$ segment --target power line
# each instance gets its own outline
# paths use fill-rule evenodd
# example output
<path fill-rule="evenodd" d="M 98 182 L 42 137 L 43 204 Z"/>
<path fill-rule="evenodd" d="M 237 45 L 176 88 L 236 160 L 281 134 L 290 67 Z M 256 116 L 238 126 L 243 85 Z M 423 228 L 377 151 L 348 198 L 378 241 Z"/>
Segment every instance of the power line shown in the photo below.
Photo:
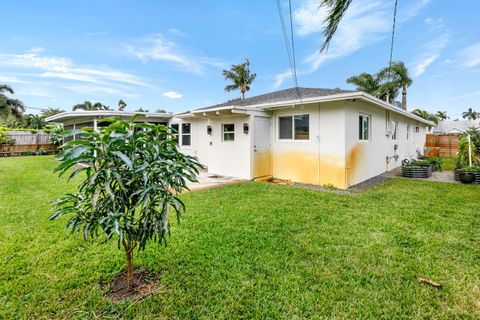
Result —
<path fill-rule="evenodd" d="M 394 44 L 395 30 L 396 24 L 397 8 L 398 4 L 398 0 L 395 0 L 394 12 L 393 19 L 392 33 L 391 40 L 390 54 L 389 61 L 389 76 L 391 79 L 391 71 L 393 56 Z"/>
<path fill-rule="evenodd" d="M 301 99 L 301 93 L 298 84 L 298 80 L 296 70 L 295 50 L 294 43 L 293 22 L 292 15 L 291 0 L 289 0 L 290 27 L 291 39 L 291 44 L 289 39 L 286 25 L 281 5 L 280 0 L 276 0 L 282 31 L 286 49 L 293 80 L 294 80 L 297 95 L 297 99 Z"/>

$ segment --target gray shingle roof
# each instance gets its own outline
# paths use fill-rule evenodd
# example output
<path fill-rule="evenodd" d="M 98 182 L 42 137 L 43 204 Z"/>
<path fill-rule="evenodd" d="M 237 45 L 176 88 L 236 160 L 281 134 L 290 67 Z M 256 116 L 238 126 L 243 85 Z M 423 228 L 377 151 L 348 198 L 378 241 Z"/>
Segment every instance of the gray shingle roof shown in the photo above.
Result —
<path fill-rule="evenodd" d="M 271 103 L 294 100 L 297 99 L 297 90 L 296 87 L 282 90 L 260 95 L 247 98 L 243 100 L 239 99 L 228 101 L 227 102 L 197 109 L 194 111 L 200 110 L 204 110 L 223 107 L 228 106 L 248 106 L 260 104 Z M 299 90 L 302 98 L 309 98 L 316 97 L 333 95 L 337 94 L 355 92 L 351 90 L 336 89 L 316 88 L 306 88 L 300 87 Z"/>

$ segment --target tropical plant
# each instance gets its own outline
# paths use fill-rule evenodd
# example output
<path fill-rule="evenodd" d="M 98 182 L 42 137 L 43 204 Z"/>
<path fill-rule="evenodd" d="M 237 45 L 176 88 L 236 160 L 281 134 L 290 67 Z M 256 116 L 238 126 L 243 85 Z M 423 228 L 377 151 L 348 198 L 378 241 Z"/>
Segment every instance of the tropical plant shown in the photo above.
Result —
<path fill-rule="evenodd" d="M 45 118 L 47 118 L 55 115 L 58 114 L 65 112 L 65 110 L 58 108 L 53 107 L 49 107 L 49 108 L 42 110 L 41 115 L 42 116 Z"/>
<path fill-rule="evenodd" d="M 416 109 L 412 111 L 412 115 L 413 114 L 420 117 L 424 119 L 432 122 L 436 125 L 438 125 L 439 121 L 439 120 L 435 115 L 430 113 L 427 111 L 419 109 Z"/>
<path fill-rule="evenodd" d="M 401 108 L 406 111 L 407 107 L 407 88 L 412 84 L 412 80 L 409 75 L 408 70 L 403 62 L 399 61 L 395 61 L 397 62 L 392 62 L 391 66 L 386 67 L 379 71 L 378 77 L 384 81 L 379 91 L 381 94 L 386 96 L 384 100 L 387 100 L 388 102 L 392 102 L 398 94 L 401 88 L 402 90 L 402 97 Z"/>
<path fill-rule="evenodd" d="M 458 144 L 458 148 L 457 167 L 461 168 L 464 167 L 468 167 L 470 163 L 469 159 L 470 155 L 468 139 L 467 135 L 463 135 L 459 140 Z M 472 166 L 475 166 L 480 165 L 480 162 L 477 156 L 477 148 L 475 144 L 471 142 L 471 154 Z"/>
<path fill-rule="evenodd" d="M 39 115 L 27 114 L 29 115 L 25 116 L 26 127 L 28 128 L 35 129 L 43 129 L 47 124 L 44 117 L 43 117 Z"/>
<path fill-rule="evenodd" d="M 327 16 L 324 22 L 325 27 L 323 33 L 324 37 L 324 41 L 321 47 L 320 52 L 327 50 L 332 39 L 344 15 L 348 9 L 352 1 L 353 0 L 321 0 L 319 5 L 326 8 L 327 12 Z"/>
<path fill-rule="evenodd" d="M 196 159 L 180 152 L 177 148 L 174 137 L 167 126 L 145 123 L 134 123 L 138 115 L 127 121 L 116 118 L 109 118 L 101 121 L 111 123 L 106 127 L 101 127 L 99 131 L 85 129 L 80 132 L 81 139 L 67 142 L 62 147 L 62 151 L 58 158 L 61 163 L 55 170 L 60 176 L 68 172 L 70 179 L 82 172 L 86 173 L 76 192 L 67 194 L 55 202 L 55 213 L 49 218 L 56 219 L 64 215 L 72 215 L 66 227 L 76 234 L 81 233 L 84 239 L 97 236 L 99 231 L 106 233 L 106 240 L 116 239 L 119 248 L 123 247 L 126 259 L 128 286 L 132 289 L 134 278 L 132 262 L 134 250 L 144 250 L 147 245 L 153 243 L 165 243 L 170 232 L 169 213 L 174 211 L 180 224 L 181 212 L 185 210 L 185 206 L 177 195 L 187 188 L 187 181 L 195 181 L 200 166 Z M 75 165 L 84 164 L 79 168 Z"/>
<path fill-rule="evenodd" d="M 16 99 L 12 99 L 5 94 L 8 93 L 14 95 L 14 90 L 9 86 L 5 84 L 0 84 L 0 114 L 4 116 L 13 115 L 15 118 L 20 119 L 25 111 L 25 106 L 22 101 Z"/>
<path fill-rule="evenodd" d="M 63 137 L 64 131 L 63 125 L 59 123 L 51 123 L 46 126 L 45 131 L 46 132 L 48 132 L 49 136 L 49 140 L 52 145 L 58 146 L 62 145 L 63 141 Z"/>
<path fill-rule="evenodd" d="M 225 80 L 231 80 L 234 84 L 228 85 L 223 89 L 227 92 L 236 90 L 240 90 L 242 95 L 242 99 L 245 99 L 245 93 L 250 90 L 250 87 L 256 77 L 256 73 L 251 73 L 249 66 L 250 66 L 250 62 L 246 58 L 244 63 L 233 65 L 231 66 L 230 70 L 223 70 L 222 74 Z"/>
<path fill-rule="evenodd" d="M 89 101 L 85 101 L 84 103 L 78 104 L 74 106 L 73 107 L 73 111 L 80 110 L 92 111 L 101 110 L 110 110 L 110 108 L 109 107 L 98 102 L 94 103 L 93 103 Z"/>
<path fill-rule="evenodd" d="M 346 81 L 347 83 L 352 84 L 356 86 L 356 90 L 368 93 L 374 96 L 378 95 L 381 85 L 381 80 L 377 74 L 362 73 L 358 75 L 350 77 Z"/>
<path fill-rule="evenodd" d="M 437 111 L 435 115 L 440 121 L 444 121 L 451 118 L 448 116 L 446 111 Z"/>
<path fill-rule="evenodd" d="M 143 112 L 148 113 L 149 111 L 149 109 L 145 109 L 141 107 L 136 110 L 134 111 L 137 112 Z"/>
<path fill-rule="evenodd" d="M 0 145 L 3 144 L 8 144 L 12 145 L 15 144 L 16 140 L 10 137 L 10 135 L 6 132 L 6 128 L 2 127 L 0 127 Z"/>
<path fill-rule="evenodd" d="M 126 108 L 127 105 L 121 98 L 118 103 L 118 110 L 120 111 L 124 111 L 125 107 Z"/>
<path fill-rule="evenodd" d="M 168 112 L 164 109 L 160 109 L 162 108 L 158 109 L 154 112 L 159 113 L 166 113 Z"/>
<path fill-rule="evenodd" d="M 465 119 L 471 120 L 475 120 L 479 118 L 480 118 L 480 113 L 476 111 L 471 108 L 468 108 L 467 111 L 466 111 L 462 113 L 462 117 Z"/>

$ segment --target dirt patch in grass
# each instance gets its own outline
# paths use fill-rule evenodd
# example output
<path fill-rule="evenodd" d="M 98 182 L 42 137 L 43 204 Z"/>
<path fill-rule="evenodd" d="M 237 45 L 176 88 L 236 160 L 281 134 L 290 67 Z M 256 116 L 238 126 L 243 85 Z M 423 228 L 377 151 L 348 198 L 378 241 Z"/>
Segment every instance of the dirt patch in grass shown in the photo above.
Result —
<path fill-rule="evenodd" d="M 141 301 L 148 296 L 158 291 L 159 285 L 159 278 L 151 275 L 145 270 L 134 270 L 134 283 L 132 288 L 129 287 L 127 281 L 127 272 L 125 271 L 118 274 L 110 283 L 105 286 L 107 297 L 115 302 L 121 302 L 125 300 Z"/>

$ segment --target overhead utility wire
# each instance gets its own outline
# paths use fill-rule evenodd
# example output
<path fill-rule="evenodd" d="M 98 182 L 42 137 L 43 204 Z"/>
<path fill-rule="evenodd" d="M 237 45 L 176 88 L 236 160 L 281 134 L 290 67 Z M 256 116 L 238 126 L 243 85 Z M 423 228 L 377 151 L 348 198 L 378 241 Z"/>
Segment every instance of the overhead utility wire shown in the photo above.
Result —
<path fill-rule="evenodd" d="M 395 34 L 396 20 L 397 12 L 398 0 L 395 0 L 394 12 L 393 19 L 392 33 L 391 40 L 390 54 L 389 61 L 389 77 L 391 81 L 392 71 L 392 62 L 393 58 L 394 42 Z"/>
<path fill-rule="evenodd" d="M 291 9 L 291 1 L 289 0 L 290 24 L 291 37 L 292 49 L 290 47 L 285 21 L 283 13 L 281 6 L 280 0 L 276 1 L 283 35 L 286 49 L 289 61 L 290 68 L 295 85 L 297 94 L 297 98 L 301 98 L 296 72 L 296 64 L 294 54 L 294 49 L 293 28 Z"/>
<path fill-rule="evenodd" d="M 297 94 L 297 98 L 301 99 L 299 100 L 301 101 L 302 100 L 301 95 L 300 89 L 299 89 L 297 73 L 296 64 L 295 46 L 294 37 L 293 22 L 292 13 L 292 9 L 291 0 L 289 0 L 289 8 L 290 24 L 291 40 L 292 54 L 293 64 L 294 80 L 296 88 Z"/>

